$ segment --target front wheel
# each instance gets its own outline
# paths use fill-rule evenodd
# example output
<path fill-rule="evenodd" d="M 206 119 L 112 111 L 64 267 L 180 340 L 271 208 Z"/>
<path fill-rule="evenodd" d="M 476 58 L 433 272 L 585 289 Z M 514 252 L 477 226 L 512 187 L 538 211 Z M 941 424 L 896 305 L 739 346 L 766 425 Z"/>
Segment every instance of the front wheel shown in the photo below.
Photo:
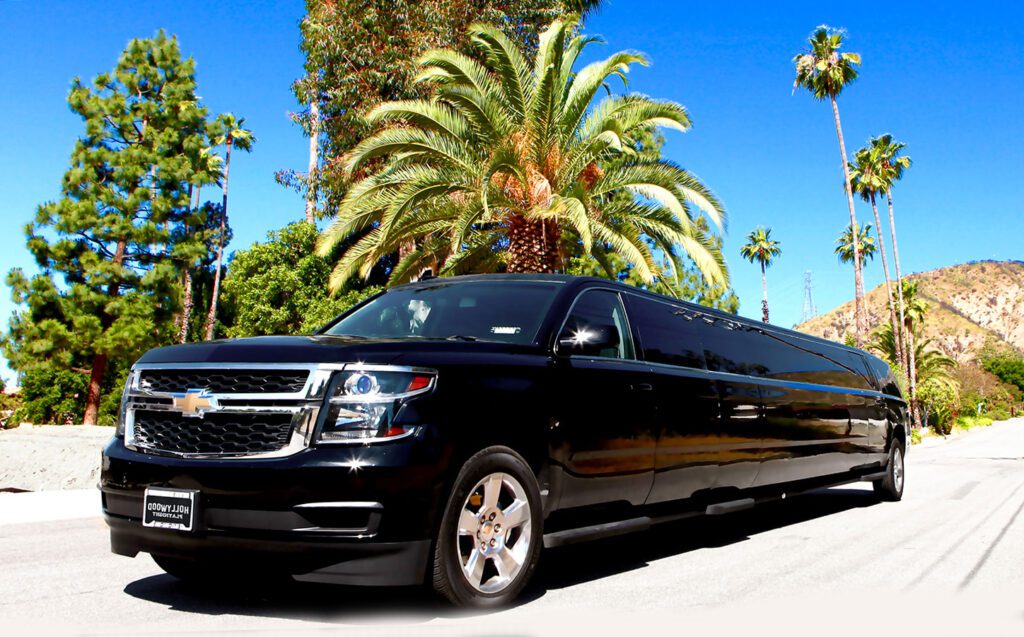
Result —
<path fill-rule="evenodd" d="M 458 606 L 482 608 L 507 604 L 521 592 L 535 570 L 542 540 L 542 518 L 539 489 L 533 472 L 522 457 L 507 447 L 490 447 L 475 454 L 463 467 L 456 480 L 441 523 L 434 553 L 433 583 L 434 589 Z"/>
<path fill-rule="evenodd" d="M 904 488 L 905 470 L 903 445 L 894 440 L 891 445 L 888 464 L 885 477 L 873 482 L 874 492 L 882 499 L 888 501 L 897 501 L 901 500 Z"/>

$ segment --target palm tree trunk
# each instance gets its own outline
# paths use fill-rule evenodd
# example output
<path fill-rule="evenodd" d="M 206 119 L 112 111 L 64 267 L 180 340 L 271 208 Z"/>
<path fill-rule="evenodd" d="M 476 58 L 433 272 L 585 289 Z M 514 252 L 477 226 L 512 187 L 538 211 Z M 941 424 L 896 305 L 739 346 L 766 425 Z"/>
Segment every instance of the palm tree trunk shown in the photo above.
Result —
<path fill-rule="evenodd" d="M 191 313 L 194 307 L 193 292 L 192 264 L 186 262 L 184 267 L 182 289 L 183 301 L 183 307 L 179 325 L 178 343 L 183 343 L 187 342 L 191 319 Z M 190 205 L 192 210 L 198 212 L 201 188 L 201 184 L 190 185 Z"/>
<path fill-rule="evenodd" d="M 879 247 L 883 268 L 886 290 L 886 294 L 890 316 L 890 324 L 894 327 L 894 331 L 897 359 L 901 361 L 903 358 L 900 331 L 897 322 L 897 318 L 893 299 L 887 258 L 884 240 L 884 232 L 882 231 L 880 219 L 877 207 L 876 198 L 873 193 L 871 196 L 871 204 L 876 224 Z"/>
<path fill-rule="evenodd" d="M 184 273 L 183 292 L 183 304 L 182 319 L 179 332 L 179 343 L 183 343 L 187 342 L 190 326 L 191 314 L 194 305 L 193 300 L 193 280 L 190 266 L 186 268 Z"/>
<path fill-rule="evenodd" d="M 763 297 L 762 307 L 763 313 L 763 323 L 769 323 L 769 311 L 765 264 L 762 261 L 761 266 L 762 279 Z"/>
<path fill-rule="evenodd" d="M 916 339 L 912 329 L 907 329 L 907 335 L 908 365 L 910 384 L 911 400 L 909 401 L 913 428 L 920 428 L 922 425 L 916 393 Z"/>
<path fill-rule="evenodd" d="M 916 364 L 913 339 L 906 325 L 901 269 L 891 189 L 886 192 L 889 212 L 890 230 L 893 242 L 894 263 L 897 282 L 897 300 L 899 317 L 900 333 L 903 344 L 903 358 L 900 363 L 904 368 L 910 391 L 912 416 L 915 427 L 920 425 L 919 416 L 916 409 L 916 372 L 914 368 Z"/>
<path fill-rule="evenodd" d="M 316 197 L 315 192 L 315 175 L 318 164 L 319 116 L 318 104 L 315 100 L 310 103 L 310 130 L 309 161 L 307 177 L 307 194 L 305 214 L 307 223 L 315 223 L 315 218 Z"/>
<path fill-rule="evenodd" d="M 850 223 L 853 230 L 852 235 L 855 276 L 855 339 L 858 346 L 862 346 L 865 334 L 863 288 L 863 277 L 861 257 L 861 251 L 857 234 L 855 209 L 845 145 L 837 102 L 834 96 L 831 96 L 831 102 L 842 159 L 842 166 L 850 216 Z"/>
<path fill-rule="evenodd" d="M 205 327 L 205 340 L 212 340 L 216 321 L 220 281 L 221 280 L 224 245 L 224 239 L 226 231 L 227 220 L 228 186 L 230 159 L 232 144 L 230 135 L 226 142 L 226 151 L 222 191 L 222 204 L 218 242 L 218 248 L 210 306 Z"/>
<path fill-rule="evenodd" d="M 553 273 L 557 271 L 560 263 L 559 250 L 560 230 L 556 222 L 548 220 L 529 219 L 520 214 L 514 214 L 509 217 L 508 228 L 509 241 L 507 271 L 511 273 Z"/>

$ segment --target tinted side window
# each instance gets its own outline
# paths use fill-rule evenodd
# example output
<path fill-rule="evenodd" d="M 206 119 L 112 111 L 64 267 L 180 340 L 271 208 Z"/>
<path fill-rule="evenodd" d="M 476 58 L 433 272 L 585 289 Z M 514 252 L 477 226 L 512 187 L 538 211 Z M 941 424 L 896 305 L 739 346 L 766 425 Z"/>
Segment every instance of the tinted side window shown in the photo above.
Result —
<path fill-rule="evenodd" d="M 684 308 L 633 294 L 627 294 L 626 297 L 631 320 L 638 330 L 643 357 L 647 361 L 701 369 L 704 369 L 704 358 L 699 333 L 698 324 L 703 322 L 697 313 Z"/>
<path fill-rule="evenodd" d="M 630 359 L 634 358 L 634 351 L 624 309 L 617 293 L 605 290 L 589 290 L 582 293 L 576 300 L 558 337 L 560 343 L 567 339 L 573 341 L 577 344 L 562 352 L 570 354 L 576 353 L 611 358 Z M 597 340 L 603 344 L 595 349 L 592 344 Z"/>
<path fill-rule="evenodd" d="M 866 357 L 869 366 L 876 380 L 879 390 L 890 395 L 901 397 L 901 393 L 895 377 L 892 372 L 888 364 L 882 360 L 875 357 Z"/>
<path fill-rule="evenodd" d="M 830 347 L 824 352 L 827 356 L 835 361 L 844 368 L 843 370 L 845 377 L 843 384 L 844 386 L 862 389 L 874 389 L 867 380 L 864 360 L 860 354 L 844 349 L 837 347 Z"/>
<path fill-rule="evenodd" d="M 735 321 L 706 315 L 703 319 L 705 326 L 701 334 L 708 370 L 762 377 L 771 377 L 787 366 L 781 359 L 788 354 L 786 345 L 760 333 L 757 329 Z"/>
<path fill-rule="evenodd" d="M 777 339 L 785 342 L 792 354 L 782 359 L 786 364 L 778 369 L 773 377 L 788 380 L 833 386 L 854 387 L 862 387 L 863 378 L 857 377 L 829 357 L 823 354 L 821 345 L 794 336 L 780 335 Z"/>
<path fill-rule="evenodd" d="M 732 320 L 708 316 L 705 323 L 707 327 L 702 335 L 708 369 L 760 377 L 828 385 L 850 385 L 847 371 L 831 360 L 767 331 Z"/>

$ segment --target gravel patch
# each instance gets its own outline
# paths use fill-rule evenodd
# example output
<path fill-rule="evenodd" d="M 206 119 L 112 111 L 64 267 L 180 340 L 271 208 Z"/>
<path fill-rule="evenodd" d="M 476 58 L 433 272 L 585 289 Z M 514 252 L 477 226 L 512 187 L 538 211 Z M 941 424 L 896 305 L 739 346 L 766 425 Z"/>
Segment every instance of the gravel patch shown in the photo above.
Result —
<path fill-rule="evenodd" d="M 9 430 L 0 430 L 0 491 L 34 491 L 94 488 L 99 478 L 101 451 L 115 432 L 113 427 L 76 425 L 54 426 L 23 426 Z"/>

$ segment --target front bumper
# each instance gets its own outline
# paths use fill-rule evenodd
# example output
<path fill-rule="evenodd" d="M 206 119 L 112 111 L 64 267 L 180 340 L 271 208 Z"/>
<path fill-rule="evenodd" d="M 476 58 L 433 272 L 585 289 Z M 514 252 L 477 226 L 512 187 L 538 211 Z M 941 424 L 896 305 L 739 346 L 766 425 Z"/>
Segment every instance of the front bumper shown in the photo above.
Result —
<path fill-rule="evenodd" d="M 401 585 L 421 583 L 425 576 L 432 542 L 447 487 L 447 449 L 432 442 L 426 430 L 408 439 L 383 445 L 311 447 L 289 457 L 261 459 L 181 459 L 153 456 L 127 449 L 119 438 L 111 441 L 105 449 L 100 484 L 105 518 L 110 528 L 112 552 L 133 557 L 140 552 L 231 567 L 235 564 L 287 573 L 300 580 L 362 585 Z M 189 532 L 142 527 L 143 493 L 148 486 L 199 490 L 194 530 Z"/>
<path fill-rule="evenodd" d="M 223 531 L 207 531 L 188 533 L 143 527 L 140 521 L 106 514 L 105 517 L 111 533 L 111 549 L 113 553 L 133 557 L 140 552 L 206 563 L 221 569 L 249 572 L 255 569 L 273 573 L 284 573 L 299 581 L 366 586 L 398 586 L 423 584 L 432 545 L 430 540 L 395 542 L 340 542 L 336 538 L 247 536 Z"/>

